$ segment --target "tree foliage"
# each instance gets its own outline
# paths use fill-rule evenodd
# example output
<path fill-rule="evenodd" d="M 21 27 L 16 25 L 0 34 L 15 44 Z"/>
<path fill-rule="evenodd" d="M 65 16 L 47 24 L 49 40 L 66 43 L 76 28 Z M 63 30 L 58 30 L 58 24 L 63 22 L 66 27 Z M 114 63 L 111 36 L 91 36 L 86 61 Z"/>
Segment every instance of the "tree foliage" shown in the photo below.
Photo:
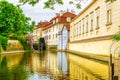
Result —
<path fill-rule="evenodd" d="M 23 13 L 23 12 L 20 8 L 13 5 L 14 4 L 9 3 L 6 1 L 0 1 L 0 35 L 6 36 L 15 34 L 18 35 L 25 34 L 29 31 L 30 31 L 33 25 L 29 24 L 30 18 L 26 17 Z"/>
<path fill-rule="evenodd" d="M 7 41 L 8 43 L 8 38 L 3 36 L 0 36 L 0 53 L 2 49 L 6 50 L 8 45 Z"/>
<path fill-rule="evenodd" d="M 16 36 L 14 37 L 18 36 L 22 36 L 28 33 L 33 30 L 33 28 L 35 24 L 34 20 L 30 25 L 30 20 L 31 20 L 30 18 L 25 16 L 23 13 L 22 9 L 19 9 L 21 8 L 13 5 L 13 4 L 6 2 L 8 1 L 3 0 L 1 1 L 0 2 L 0 47 L 1 45 L 0 50 L 1 48 L 2 47 L 5 51 L 6 49 L 8 38 L 6 37 Z"/>
<path fill-rule="evenodd" d="M 120 41 L 120 25 L 119 27 L 119 31 L 117 32 L 118 33 L 113 36 L 113 40 L 118 41 Z"/>
<path fill-rule="evenodd" d="M 27 43 L 27 39 L 23 37 L 19 37 L 21 36 L 15 38 L 18 38 L 16 39 L 20 41 L 23 46 L 24 50 L 31 50 L 31 45 L 30 47 Z"/>
<path fill-rule="evenodd" d="M 44 8 L 56 9 L 54 7 L 55 4 L 59 4 L 60 5 L 64 4 L 63 0 L 47 0 L 44 4 Z M 20 3 L 23 3 L 19 5 L 23 5 L 27 3 L 33 6 L 40 1 L 42 0 L 19 0 Z M 74 0 L 70 0 L 69 3 L 70 4 L 76 5 L 74 6 L 79 9 L 81 8 L 80 2 L 81 4 L 81 1 L 86 1 L 84 0 L 77 0 L 75 1 L 76 3 L 75 2 L 74 4 Z M 117 0 L 105 0 L 108 1 L 113 2 Z"/>
<path fill-rule="evenodd" d="M 4 50 L 6 50 L 8 45 L 7 42 L 8 42 L 8 38 L 6 37 L 0 36 L 0 44 Z"/>

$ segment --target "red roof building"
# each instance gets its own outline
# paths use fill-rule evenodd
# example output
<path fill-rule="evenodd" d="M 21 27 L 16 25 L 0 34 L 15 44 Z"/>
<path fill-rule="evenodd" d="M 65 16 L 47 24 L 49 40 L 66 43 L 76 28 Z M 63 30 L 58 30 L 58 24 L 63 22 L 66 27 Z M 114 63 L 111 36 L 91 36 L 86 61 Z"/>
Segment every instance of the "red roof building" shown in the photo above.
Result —
<path fill-rule="evenodd" d="M 62 15 L 58 14 L 50 20 L 48 25 L 46 27 L 45 26 L 43 30 L 45 30 L 51 27 L 56 24 L 61 23 L 65 24 L 70 22 L 76 15 L 74 13 L 68 12 L 63 13 Z"/>
<path fill-rule="evenodd" d="M 62 14 L 58 14 L 52 18 L 49 22 L 50 23 L 46 25 L 42 30 L 42 37 L 44 37 L 47 44 L 48 45 L 50 46 L 51 44 L 51 46 L 59 44 L 58 43 L 58 39 L 57 35 L 58 37 L 58 32 L 62 30 L 63 26 L 66 25 L 66 28 L 69 32 L 70 28 L 69 25 L 71 20 L 76 16 L 74 13 L 68 12 L 66 12 Z"/>

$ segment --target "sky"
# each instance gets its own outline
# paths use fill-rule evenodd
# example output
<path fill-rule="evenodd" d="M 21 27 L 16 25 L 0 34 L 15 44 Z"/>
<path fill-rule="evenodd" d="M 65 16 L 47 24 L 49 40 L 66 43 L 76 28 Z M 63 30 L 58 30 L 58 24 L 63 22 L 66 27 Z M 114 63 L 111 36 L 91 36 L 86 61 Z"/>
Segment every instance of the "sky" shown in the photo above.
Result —
<path fill-rule="evenodd" d="M 22 6 L 21 5 L 21 10 L 22 8 L 23 12 L 26 16 L 31 18 L 31 20 L 36 22 L 36 24 L 41 21 L 48 21 L 56 15 L 56 13 L 60 13 L 60 9 L 61 10 L 67 11 L 67 8 L 70 12 L 71 10 L 75 11 L 75 14 L 79 14 L 84 8 L 84 7 L 88 5 L 92 0 L 83 0 L 81 3 L 81 5 L 82 9 L 77 9 L 76 10 L 75 5 L 69 5 L 69 1 L 72 1 L 70 0 L 63 0 L 64 4 L 65 5 L 61 5 L 61 6 L 57 4 L 55 6 L 55 10 L 47 9 L 43 9 L 44 5 L 44 2 L 48 0 L 39 0 L 41 1 L 34 6 L 28 5 L 30 4 L 26 4 Z M 20 0 L 6 0 L 9 2 L 14 4 L 15 5 L 19 4 L 18 1 Z"/>

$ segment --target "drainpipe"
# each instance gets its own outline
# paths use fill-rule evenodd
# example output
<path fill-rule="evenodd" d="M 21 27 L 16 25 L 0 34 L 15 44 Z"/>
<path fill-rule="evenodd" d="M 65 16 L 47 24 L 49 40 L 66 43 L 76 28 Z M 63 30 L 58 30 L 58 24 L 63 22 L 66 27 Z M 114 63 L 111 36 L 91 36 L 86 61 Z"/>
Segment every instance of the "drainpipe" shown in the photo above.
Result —
<path fill-rule="evenodd" d="M 113 68 L 114 64 L 112 62 L 112 54 L 111 50 L 113 45 L 115 42 L 113 42 L 110 47 L 110 52 L 109 65 L 109 80 L 113 80 L 113 74 L 114 76 L 113 72 L 114 72 Z"/>

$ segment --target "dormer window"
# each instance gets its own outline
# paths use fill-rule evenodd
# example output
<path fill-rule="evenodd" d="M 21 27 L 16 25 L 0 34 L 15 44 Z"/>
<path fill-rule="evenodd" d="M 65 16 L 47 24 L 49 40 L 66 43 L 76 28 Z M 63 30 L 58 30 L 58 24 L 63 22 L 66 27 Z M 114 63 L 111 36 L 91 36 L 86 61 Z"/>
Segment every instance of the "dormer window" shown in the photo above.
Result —
<path fill-rule="evenodd" d="M 67 17 L 67 22 L 70 22 L 71 20 L 71 18 L 69 17 Z"/>
<path fill-rule="evenodd" d="M 58 22 L 58 18 L 56 18 L 56 24 Z"/>
<path fill-rule="evenodd" d="M 55 20 L 53 20 L 53 24 L 55 24 Z"/>

